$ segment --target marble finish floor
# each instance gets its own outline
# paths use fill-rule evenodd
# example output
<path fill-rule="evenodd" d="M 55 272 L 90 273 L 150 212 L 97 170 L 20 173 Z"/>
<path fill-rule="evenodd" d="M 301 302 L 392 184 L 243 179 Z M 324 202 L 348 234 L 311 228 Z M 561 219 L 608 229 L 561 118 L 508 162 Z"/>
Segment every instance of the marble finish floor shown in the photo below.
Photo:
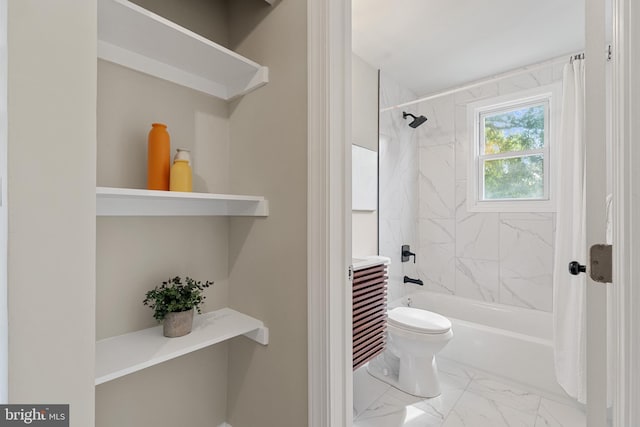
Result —
<path fill-rule="evenodd" d="M 438 361 L 442 393 L 438 398 L 423 399 L 404 393 L 370 376 L 364 367 L 354 373 L 354 427 L 586 427 L 586 417 L 582 409 L 564 402 L 550 399 L 507 383 L 503 380 L 458 364 L 443 359 Z"/>

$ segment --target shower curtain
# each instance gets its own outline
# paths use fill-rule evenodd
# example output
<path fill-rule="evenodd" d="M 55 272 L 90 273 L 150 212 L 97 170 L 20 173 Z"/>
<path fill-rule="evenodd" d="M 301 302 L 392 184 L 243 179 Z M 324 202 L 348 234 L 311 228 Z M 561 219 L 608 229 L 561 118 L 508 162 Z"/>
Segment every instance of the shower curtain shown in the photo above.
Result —
<path fill-rule="evenodd" d="M 586 403 L 586 274 L 574 276 L 569 274 L 567 266 L 571 260 L 586 261 L 586 228 L 585 211 L 586 201 L 585 170 L 584 111 L 584 59 L 575 59 L 564 66 L 562 114 L 558 147 L 558 182 L 554 269 L 553 276 L 554 350 L 556 376 L 559 383 L 568 394 L 582 403 Z"/>

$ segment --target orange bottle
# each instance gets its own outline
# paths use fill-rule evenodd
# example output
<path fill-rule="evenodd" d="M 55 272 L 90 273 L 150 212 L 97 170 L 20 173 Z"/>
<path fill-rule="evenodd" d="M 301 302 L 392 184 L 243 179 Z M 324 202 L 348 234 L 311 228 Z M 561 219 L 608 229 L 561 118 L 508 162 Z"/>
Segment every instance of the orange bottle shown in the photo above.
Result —
<path fill-rule="evenodd" d="M 160 123 L 153 123 L 152 128 L 148 136 L 148 152 L 147 175 L 147 188 L 151 190 L 160 190 L 169 191 L 170 187 L 170 137 L 166 129 L 167 125 Z"/>

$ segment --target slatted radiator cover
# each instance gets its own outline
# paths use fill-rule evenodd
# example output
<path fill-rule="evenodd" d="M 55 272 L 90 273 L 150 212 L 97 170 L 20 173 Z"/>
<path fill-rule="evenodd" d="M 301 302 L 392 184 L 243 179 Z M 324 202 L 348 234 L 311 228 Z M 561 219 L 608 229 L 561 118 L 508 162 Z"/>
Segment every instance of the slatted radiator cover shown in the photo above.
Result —
<path fill-rule="evenodd" d="M 387 277 L 387 264 L 378 264 L 354 271 L 353 288 L 353 368 L 355 370 L 379 354 L 384 350 L 386 342 Z"/>

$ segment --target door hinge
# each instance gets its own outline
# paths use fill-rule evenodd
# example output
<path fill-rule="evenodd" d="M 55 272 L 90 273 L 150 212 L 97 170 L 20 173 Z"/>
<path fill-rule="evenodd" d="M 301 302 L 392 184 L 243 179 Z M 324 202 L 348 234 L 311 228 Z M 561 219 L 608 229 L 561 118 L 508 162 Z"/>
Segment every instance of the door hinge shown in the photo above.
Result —
<path fill-rule="evenodd" d="M 351 282 L 353 278 L 353 267 L 351 264 L 348 269 L 348 278 Z"/>
<path fill-rule="evenodd" d="M 592 280 L 601 283 L 612 283 L 612 245 L 601 244 L 597 244 L 590 247 L 590 271 L 589 273 Z"/>

